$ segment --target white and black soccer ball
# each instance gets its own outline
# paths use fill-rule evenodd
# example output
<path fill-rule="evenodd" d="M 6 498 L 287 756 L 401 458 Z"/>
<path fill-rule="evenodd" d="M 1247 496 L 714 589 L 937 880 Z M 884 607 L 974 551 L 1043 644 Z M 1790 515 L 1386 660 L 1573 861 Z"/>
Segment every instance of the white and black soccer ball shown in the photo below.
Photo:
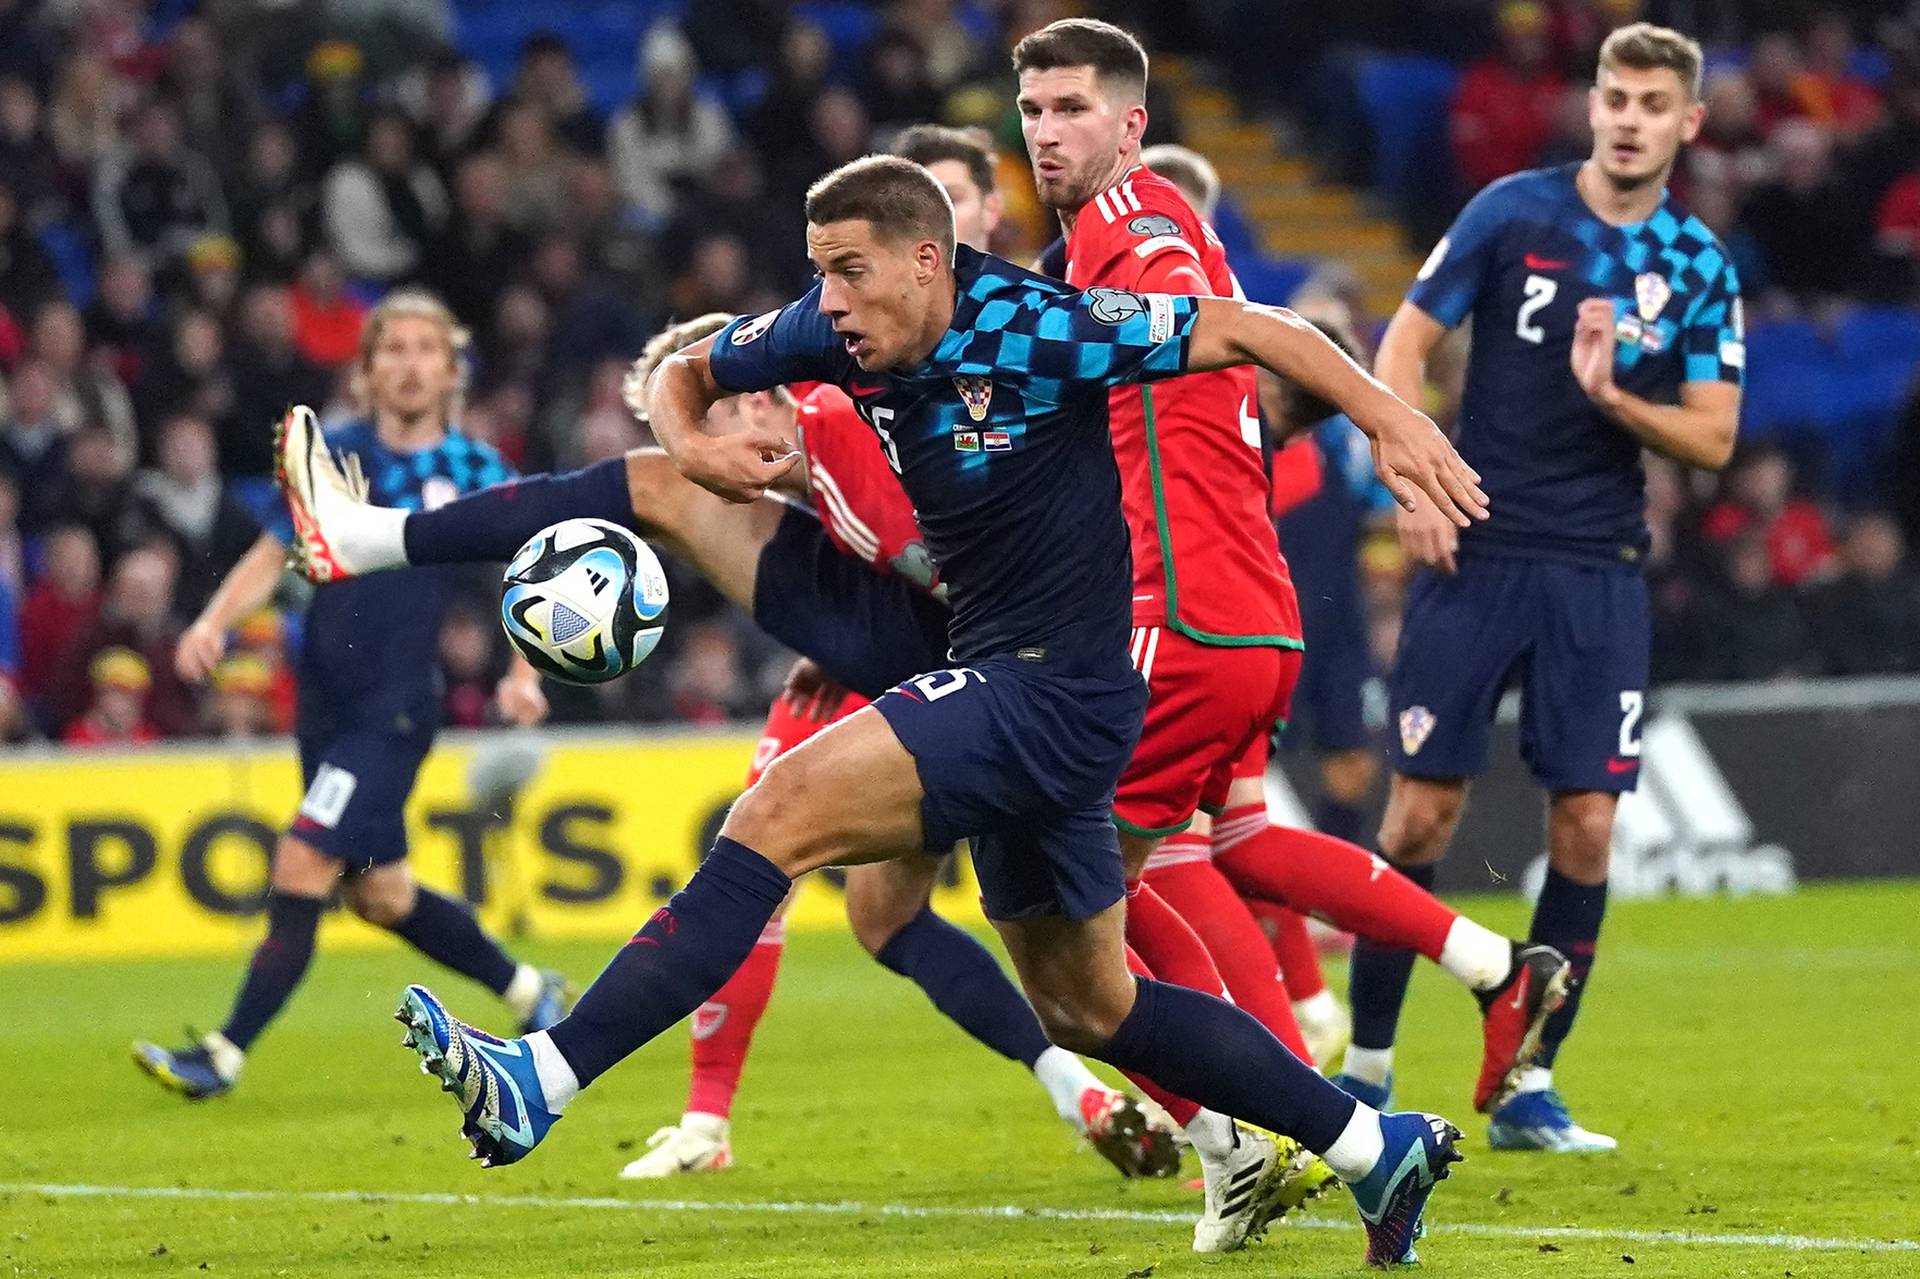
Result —
<path fill-rule="evenodd" d="M 653 550 L 629 529 L 598 519 L 576 517 L 548 527 L 526 542 L 506 568 L 501 609 L 503 628 L 517 651 L 541 673 L 575 684 L 597 684 L 616 678 L 640 664 L 656 647 L 667 623 L 668 585 L 664 570 Z"/>

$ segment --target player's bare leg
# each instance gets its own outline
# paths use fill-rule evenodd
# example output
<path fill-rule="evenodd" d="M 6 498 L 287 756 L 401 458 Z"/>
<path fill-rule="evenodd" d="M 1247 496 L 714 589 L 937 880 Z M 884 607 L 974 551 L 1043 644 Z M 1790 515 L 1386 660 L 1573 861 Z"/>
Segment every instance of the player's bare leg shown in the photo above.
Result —
<path fill-rule="evenodd" d="M 918 851 L 886 862 L 850 867 L 846 874 L 846 910 L 857 940 L 885 967 L 916 982 L 942 1012 L 980 1042 L 1025 1065 L 1046 1090 L 1058 1115 L 1125 1176 L 1170 1176 L 1179 1170 L 1179 1154 L 1169 1131 L 1152 1124 L 1136 1099 L 1103 1083 L 1076 1055 L 1048 1042 L 1025 999 L 1007 985 L 993 956 L 962 930 L 934 913 L 929 904 L 939 871 L 940 859 Z"/>

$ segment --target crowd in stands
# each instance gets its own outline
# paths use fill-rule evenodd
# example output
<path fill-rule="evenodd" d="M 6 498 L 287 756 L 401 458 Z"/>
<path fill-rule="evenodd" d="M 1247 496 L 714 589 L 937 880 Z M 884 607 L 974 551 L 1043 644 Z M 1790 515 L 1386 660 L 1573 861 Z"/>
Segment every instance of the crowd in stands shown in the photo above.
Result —
<path fill-rule="evenodd" d="M 1012 37 L 1083 7 L 1054 0 L 928 0 L 792 5 L 782 0 L 627 0 L 618 67 L 497 0 L 322 0 L 0 0 L 0 740 L 97 742 L 282 732 L 290 725 L 302 588 L 291 580 L 274 608 L 246 621 L 205 688 L 175 675 L 175 638 L 255 536 L 271 490 L 271 425 L 289 402 L 313 403 L 330 423 L 358 413 L 351 369 L 364 313 L 387 288 L 418 283 L 444 296 L 475 337 L 462 425 L 526 470 L 581 465 L 647 441 L 619 399 L 623 366 L 667 317 L 765 309 L 805 287 L 800 196 L 812 178 L 922 117 L 988 125 L 1004 140 L 1010 216 L 997 249 L 1030 253 L 1047 235 L 1020 160 L 1004 55 Z M 1463 67 L 1449 125 L 1461 197 L 1512 168 L 1585 154 L 1579 98 L 1597 42 L 1614 23 L 1684 7 L 1716 27 L 1708 131 L 1681 178 L 1687 195 L 1733 246 L 1755 308 L 1816 315 L 1835 298 L 1913 298 L 1920 249 L 1920 32 L 1887 3 L 1802 15 L 1778 4 L 1768 27 L 1739 4 L 1640 5 L 1631 0 L 1323 5 L 1287 0 L 1115 0 L 1092 7 L 1242 80 L 1249 34 L 1290 20 L 1282 57 L 1306 65 L 1344 38 L 1422 40 Z M 1920 534 L 1920 406 L 1902 429 L 1906 502 L 1843 515 L 1823 499 L 1819 458 L 1756 450 L 1719 485 L 1655 466 L 1652 481 L 1663 679 L 1920 669 L 1907 543 Z M 669 642 L 636 677 L 554 697 L 559 718 L 717 722 L 757 713 L 779 680 L 784 658 L 697 580 L 678 572 Z M 450 723 L 486 724 L 505 654 L 485 586 L 447 624 L 442 647 Z M 1271 69 L 1244 105 L 1285 111 L 1295 82 Z M 1154 87 L 1151 139 L 1178 137 L 1177 111 Z M 505 54 L 475 44 L 503 18 L 526 28 Z"/>

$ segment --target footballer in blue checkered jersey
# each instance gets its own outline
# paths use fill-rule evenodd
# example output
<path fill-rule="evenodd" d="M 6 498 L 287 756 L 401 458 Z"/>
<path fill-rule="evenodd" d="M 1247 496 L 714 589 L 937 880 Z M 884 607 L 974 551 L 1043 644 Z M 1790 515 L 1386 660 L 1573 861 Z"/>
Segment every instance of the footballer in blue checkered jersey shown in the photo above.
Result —
<path fill-rule="evenodd" d="M 440 623 L 458 588 L 458 569 L 432 567 L 373 574 L 319 587 L 307 611 L 297 669 L 296 738 L 307 792 L 273 856 L 266 931 L 222 1029 L 183 1049 L 136 1043 L 136 1062 L 164 1086 L 194 1099 L 231 1089 L 253 1043 L 296 989 L 312 957 L 318 919 L 337 884 L 354 912 L 500 995 L 521 1024 L 533 1029 L 556 1020 L 565 1009 L 561 979 L 514 960 L 478 923 L 467 906 L 414 882 L 408 867 L 404 807 L 440 720 L 442 696 L 438 652 Z M 374 502 L 416 511 L 509 479 L 510 470 L 492 447 L 463 435 L 447 415 L 459 383 L 460 331 L 443 305 L 423 294 L 401 292 L 384 301 L 369 315 L 358 360 L 373 414 L 328 432 L 328 445 L 359 463 Z M 182 674 L 201 678 L 218 659 L 226 630 L 271 595 L 281 575 L 294 528 L 283 507 L 181 640 Z M 537 691 L 514 690 L 503 682 L 503 708 L 517 695 L 522 704 L 512 717 L 527 723 L 541 712 Z M 310 411 L 296 407 L 288 418 L 310 423 Z"/>
<path fill-rule="evenodd" d="M 1490 720 L 1505 688 L 1521 691 L 1520 754 L 1550 798 L 1549 866 L 1530 938 L 1563 951 L 1573 962 L 1573 993 L 1545 1028 L 1536 1066 L 1523 1074 L 1522 1090 L 1495 1113 L 1489 1139 L 1497 1146 L 1555 1151 L 1611 1149 L 1613 1140 L 1575 1125 L 1552 1087 L 1551 1068 L 1579 1005 L 1604 910 L 1611 829 L 1617 797 L 1637 780 L 1650 644 L 1649 602 L 1640 564 L 1647 545 L 1641 453 L 1647 447 L 1694 466 L 1721 468 L 1733 449 L 1745 360 L 1738 279 L 1723 245 L 1666 190 L 1679 150 L 1701 127 L 1700 47 L 1682 34 L 1640 22 L 1613 32 L 1603 46 L 1588 106 L 1595 147 L 1586 162 L 1516 173 L 1477 194 L 1427 260 L 1382 340 L 1375 370 L 1403 396 L 1419 392 L 1424 358 L 1446 330 L 1471 319 L 1471 345 L 1456 435 L 1461 452 L 1484 477 L 1492 518 L 1459 534 L 1424 509 L 1399 515 L 1402 543 L 1421 567 L 1410 586 L 1390 693 L 1394 779 L 1381 832 L 1382 853 L 1428 885 L 1451 837 L 1471 777 L 1486 769 Z M 1352 1087 L 1388 1087 L 1393 1031 L 1407 976 L 1402 958 L 1362 946 L 1354 961 L 1355 1036 L 1347 1073 Z"/>

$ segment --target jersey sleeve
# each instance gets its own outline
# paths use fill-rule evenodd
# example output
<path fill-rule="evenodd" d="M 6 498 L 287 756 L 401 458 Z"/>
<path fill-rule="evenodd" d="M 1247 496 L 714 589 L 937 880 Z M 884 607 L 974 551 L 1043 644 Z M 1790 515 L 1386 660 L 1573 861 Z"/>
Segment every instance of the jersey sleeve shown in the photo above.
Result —
<path fill-rule="evenodd" d="M 740 317 L 718 332 L 708 358 L 713 381 L 729 392 L 759 391 L 795 382 L 840 382 L 850 362 L 828 318 L 818 311 L 818 285 L 805 296 L 777 310 L 754 317 Z"/>
<path fill-rule="evenodd" d="M 1731 261 L 1724 262 L 1708 289 L 1699 296 L 1684 320 L 1681 342 L 1684 359 L 1683 382 L 1724 382 L 1738 387 L 1744 384 L 1745 355 L 1743 311 L 1738 278 Z"/>
<path fill-rule="evenodd" d="M 1198 311 L 1196 298 L 1095 287 L 1082 293 L 1067 293 L 1050 297 L 1016 327 L 975 333 L 962 373 L 1018 380 L 1046 399 L 1048 387 L 1110 386 L 1157 381 L 1185 373 L 1191 337 Z"/>
<path fill-rule="evenodd" d="M 1406 299 L 1448 328 L 1456 327 L 1468 315 L 1484 286 L 1505 220 L 1504 184 L 1497 183 L 1481 191 L 1468 204 L 1425 260 Z"/>

